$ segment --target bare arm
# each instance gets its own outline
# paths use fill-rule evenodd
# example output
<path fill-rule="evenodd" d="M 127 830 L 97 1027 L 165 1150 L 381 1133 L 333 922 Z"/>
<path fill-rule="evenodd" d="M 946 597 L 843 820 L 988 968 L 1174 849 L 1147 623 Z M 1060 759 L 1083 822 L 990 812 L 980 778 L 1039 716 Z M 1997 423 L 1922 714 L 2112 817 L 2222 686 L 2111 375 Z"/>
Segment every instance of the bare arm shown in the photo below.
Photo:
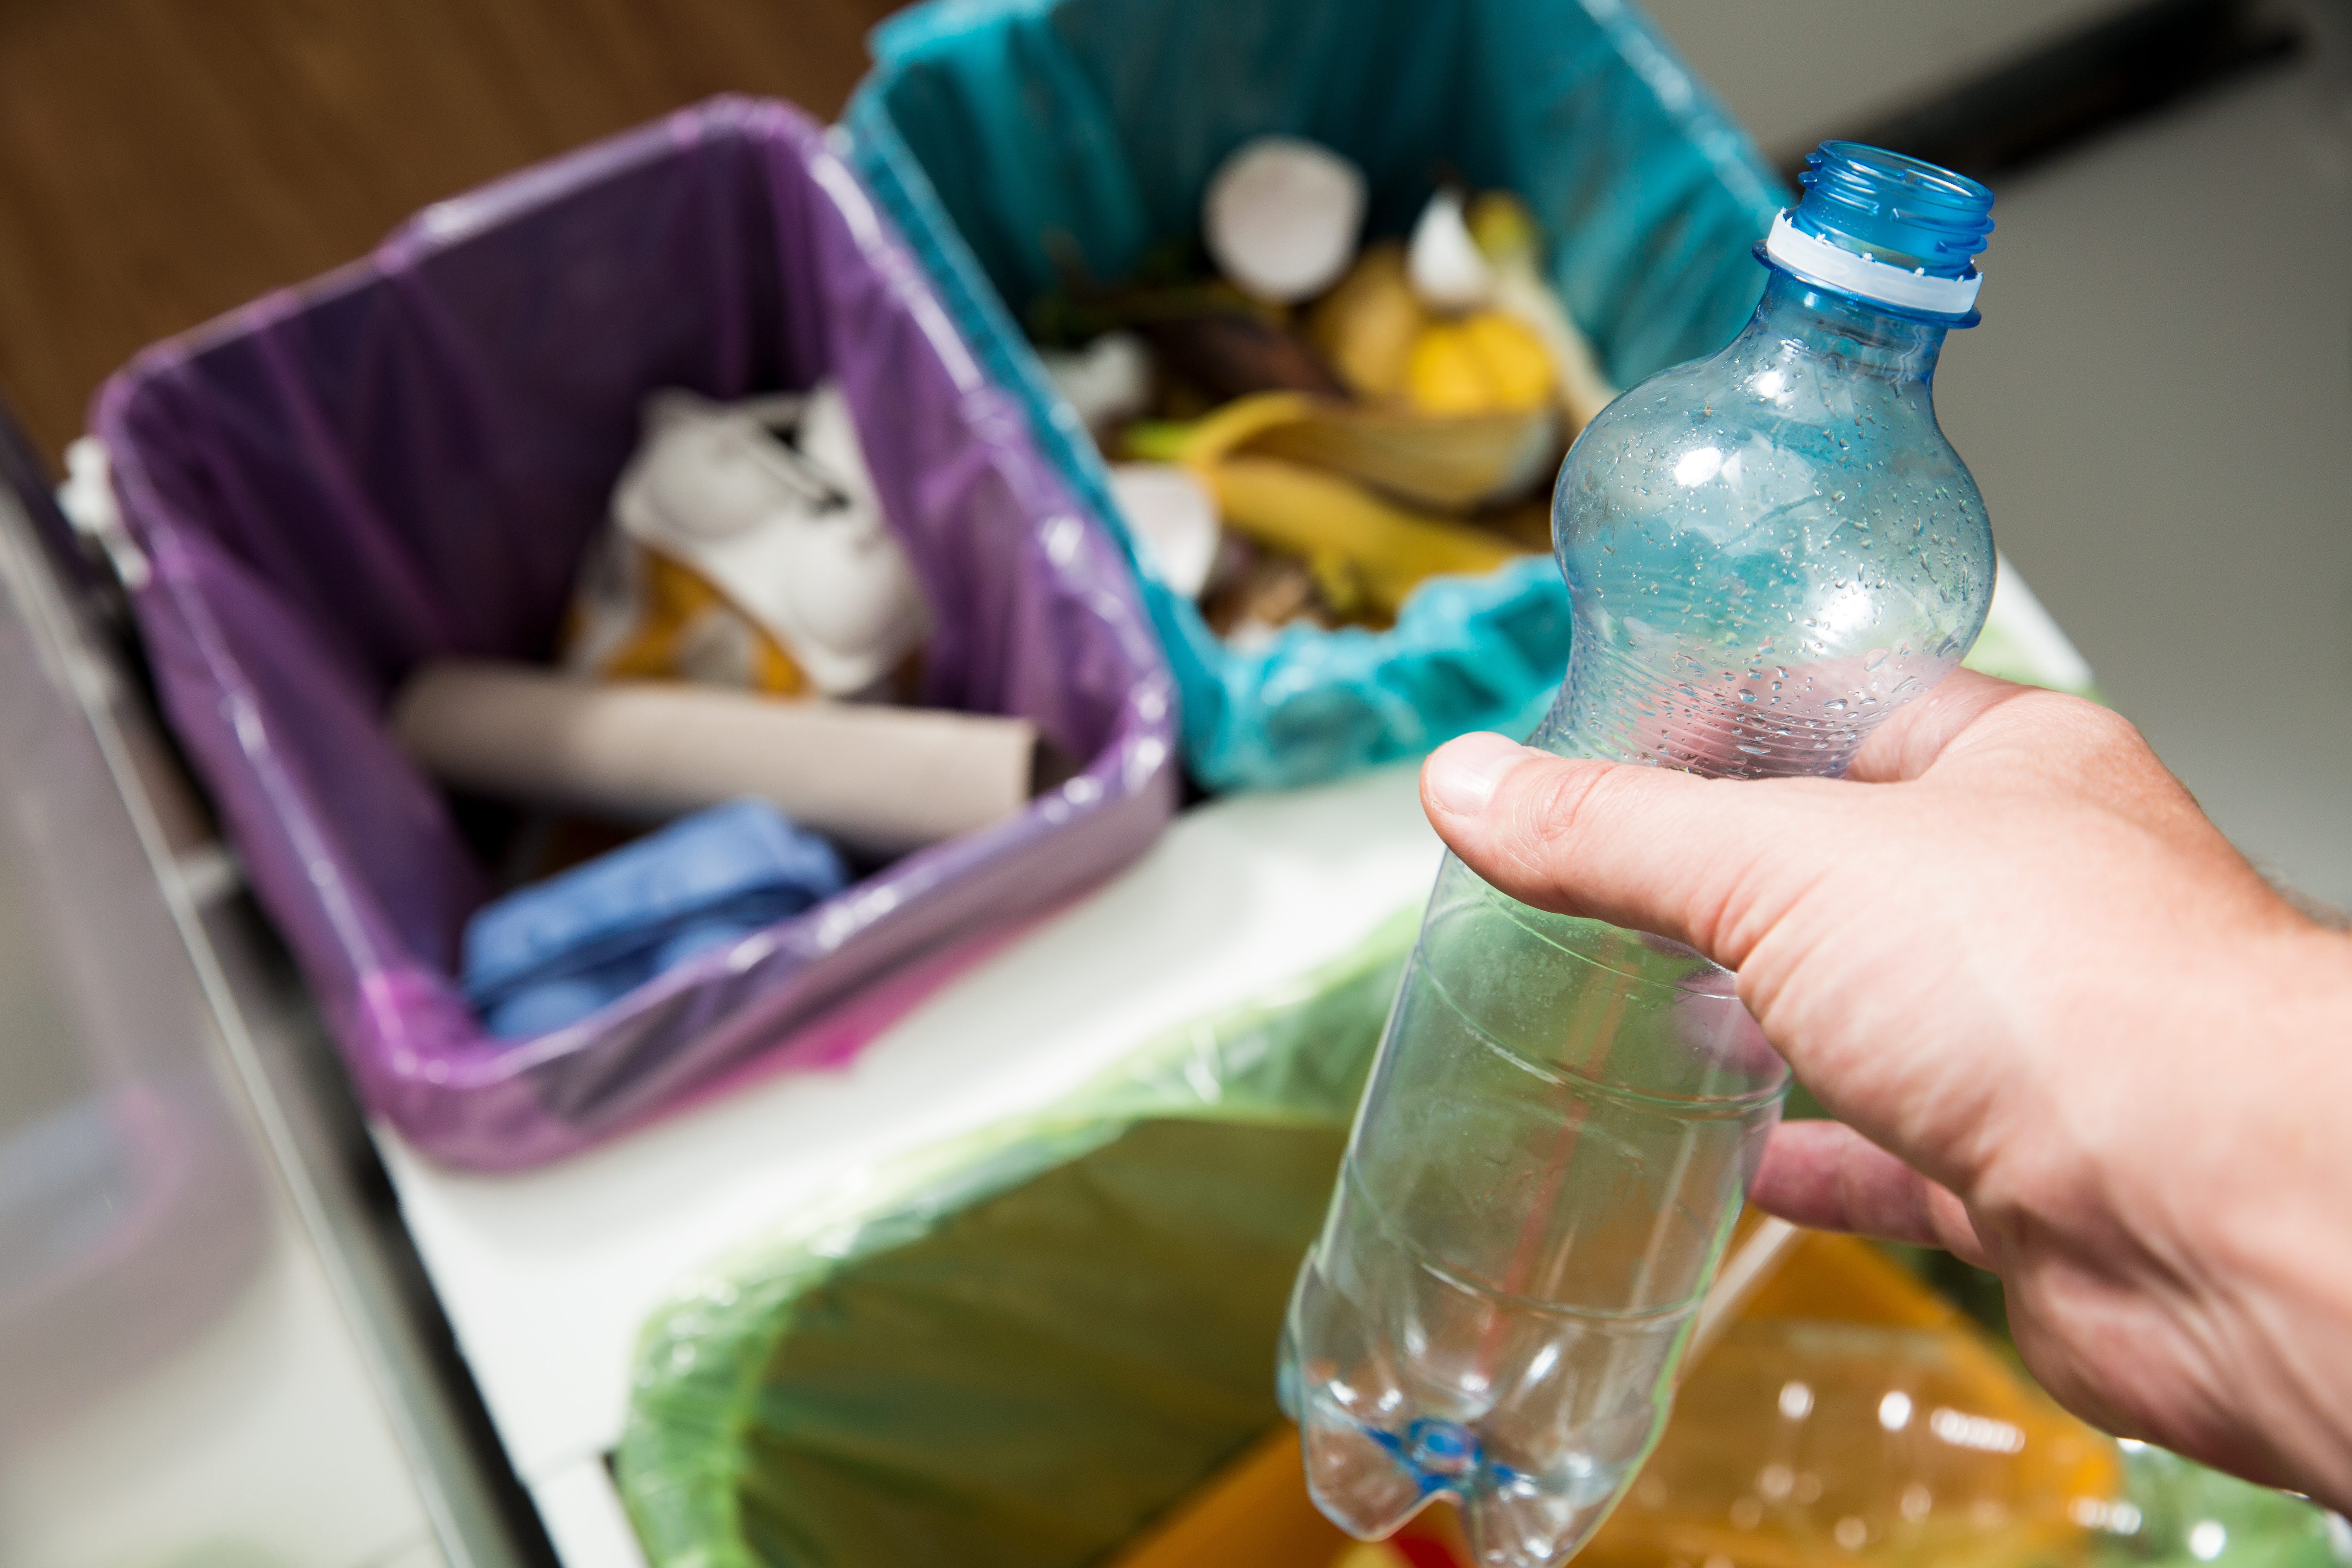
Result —
<path fill-rule="evenodd" d="M 2091 1420 L 2248 1476 L 2352 1507 L 2352 939 L 2314 924 L 2262 881 L 2126 722 L 2093 704 L 1962 672 L 1889 720 L 1843 781 L 1714 782 L 1662 770 L 1561 761 L 1488 734 L 1465 737 L 1435 753 L 1423 773 L 1423 800 L 1441 836 L 1482 877 L 1528 903 L 1677 937 L 1738 971 L 1741 994 L 1806 1086 L 1841 1123 L 1790 1123 L 1774 1136 L 1754 1194 L 1760 1205 L 1801 1223 L 1944 1246 L 2002 1276 L 2020 1351 L 2051 1392 Z"/>

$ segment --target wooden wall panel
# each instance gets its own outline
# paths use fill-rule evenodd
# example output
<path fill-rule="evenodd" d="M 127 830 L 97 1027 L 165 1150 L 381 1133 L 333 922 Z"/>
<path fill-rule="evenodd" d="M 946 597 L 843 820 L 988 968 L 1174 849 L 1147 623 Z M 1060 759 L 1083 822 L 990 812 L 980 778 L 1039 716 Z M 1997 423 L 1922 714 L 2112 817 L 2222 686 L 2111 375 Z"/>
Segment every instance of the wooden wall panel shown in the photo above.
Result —
<path fill-rule="evenodd" d="M 0 0 L 0 386 L 50 458 L 82 427 L 85 403 L 102 377 L 144 343 L 362 254 L 414 209 L 499 174 L 720 89 L 784 96 L 831 119 L 865 67 L 864 35 L 890 0 Z"/>

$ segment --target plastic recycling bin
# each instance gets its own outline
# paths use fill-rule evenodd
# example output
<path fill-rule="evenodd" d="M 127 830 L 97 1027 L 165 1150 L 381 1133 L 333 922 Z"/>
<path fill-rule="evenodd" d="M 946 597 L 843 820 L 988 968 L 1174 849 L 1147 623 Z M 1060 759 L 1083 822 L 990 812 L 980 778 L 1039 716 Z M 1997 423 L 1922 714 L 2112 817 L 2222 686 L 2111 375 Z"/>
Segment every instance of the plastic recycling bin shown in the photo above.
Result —
<path fill-rule="evenodd" d="M 130 596 L 168 717 L 216 803 L 247 877 L 308 976 L 367 1105 L 427 1153 L 466 1166 L 505 1169 L 545 1161 L 646 1117 L 771 1048 L 784 1061 L 835 1061 L 975 946 L 1123 866 L 1152 839 L 1173 805 L 1172 687 L 1118 548 L 1074 500 L 824 132 L 788 105 L 722 97 L 424 210 L 364 260 L 146 351 L 102 389 L 95 412 L 126 527 L 150 565 Z M 933 612 L 926 699 L 935 706 L 1023 715 L 1084 769 L 1008 821 L 905 857 L 803 914 L 671 971 L 577 1025 L 518 1042 L 486 1036 L 451 979 L 462 925 L 488 891 L 442 795 L 395 747 L 383 718 L 388 697 L 413 666 L 434 657 L 545 658 L 652 389 L 677 385 L 719 399 L 805 387 L 827 374 L 843 384 L 886 510 Z"/>
<path fill-rule="evenodd" d="M 845 1201 L 813 1208 L 679 1287 L 644 1332 L 615 1475 L 652 1568 L 864 1568 L 921 1562 L 992 1568 L 1074 1568 L 1103 1559 L 1276 1423 L 1274 1352 L 1297 1265 L 1321 1220 L 1354 1109 L 1417 922 L 1407 910 L 1337 962 L 1232 1012 L 1171 1032 L 1052 1105 L 866 1173 Z"/>
<path fill-rule="evenodd" d="M 1402 234 L 1441 177 L 1518 193 L 1547 231 L 1552 281 L 1619 386 L 1727 342 L 1750 312 L 1765 276 L 1749 256 L 1787 195 L 1748 139 L 1648 23 L 1619 0 L 936 0 L 891 18 L 872 37 L 876 65 L 845 119 L 859 170 L 902 226 L 989 372 L 1017 392 L 1041 446 L 1091 509 L 1117 520 L 1104 464 L 1076 416 L 1051 387 L 1015 321 L 1075 264 L 1099 281 L 1126 278 L 1145 257 L 1193 242 L 1205 183 L 1224 155 L 1255 134 L 1281 132 L 1321 141 L 1359 163 L 1370 179 L 1369 236 Z M 1186 762 L 1210 788 L 1301 784 L 1424 751 L 1470 728 L 1529 729 L 1564 672 L 1570 631 L 1565 588 L 1549 560 L 1525 560 L 1486 578 L 1441 578 L 1423 584 L 1385 633 L 1292 627 L 1268 647 L 1228 648 L 1146 563 L 1118 526 L 1181 689 Z"/>

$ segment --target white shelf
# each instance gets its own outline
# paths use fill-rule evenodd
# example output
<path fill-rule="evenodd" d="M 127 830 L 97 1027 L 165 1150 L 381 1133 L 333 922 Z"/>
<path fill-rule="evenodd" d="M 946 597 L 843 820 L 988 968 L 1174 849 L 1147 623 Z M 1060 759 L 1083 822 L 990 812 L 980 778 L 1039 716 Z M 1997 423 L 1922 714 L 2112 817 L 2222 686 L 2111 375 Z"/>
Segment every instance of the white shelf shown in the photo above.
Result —
<path fill-rule="evenodd" d="M 578 1460 L 531 1485 L 533 1502 L 564 1568 L 646 1568 L 646 1559 L 628 1521 L 611 1474 L 601 1458 L 592 1457 Z"/>

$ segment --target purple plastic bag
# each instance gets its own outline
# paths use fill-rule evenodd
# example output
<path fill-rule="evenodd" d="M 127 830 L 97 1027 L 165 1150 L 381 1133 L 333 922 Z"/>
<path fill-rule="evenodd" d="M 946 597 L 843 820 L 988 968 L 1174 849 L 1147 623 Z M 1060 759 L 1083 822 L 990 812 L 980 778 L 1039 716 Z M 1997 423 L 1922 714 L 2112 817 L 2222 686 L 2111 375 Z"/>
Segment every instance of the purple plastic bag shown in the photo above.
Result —
<path fill-rule="evenodd" d="M 783 104 L 721 98 L 425 210 L 363 261 L 145 352 L 100 391 L 95 414 L 126 521 L 154 569 L 131 599 L 169 717 L 212 793 L 258 896 L 295 950 L 370 1108 L 436 1158 L 484 1170 L 538 1164 L 636 1121 L 723 1073 L 836 1014 L 824 1052 L 838 1053 L 838 1016 L 879 1016 L 874 987 L 938 984 L 948 944 L 979 945 L 1133 859 L 1172 810 L 1172 688 L 1117 549 L 1069 500 L 1008 398 L 985 380 L 918 268 L 815 124 Z M 724 399 L 807 385 L 829 374 L 843 384 L 885 508 L 932 606 L 928 701 L 1025 717 L 1085 771 L 1009 821 L 907 857 L 803 914 L 667 973 L 579 1025 L 519 1043 L 487 1037 L 452 982 L 462 923 L 488 891 L 436 790 L 395 746 L 383 714 L 407 670 L 430 657 L 547 658 L 580 560 L 637 437 L 640 398 L 667 385 Z"/>

